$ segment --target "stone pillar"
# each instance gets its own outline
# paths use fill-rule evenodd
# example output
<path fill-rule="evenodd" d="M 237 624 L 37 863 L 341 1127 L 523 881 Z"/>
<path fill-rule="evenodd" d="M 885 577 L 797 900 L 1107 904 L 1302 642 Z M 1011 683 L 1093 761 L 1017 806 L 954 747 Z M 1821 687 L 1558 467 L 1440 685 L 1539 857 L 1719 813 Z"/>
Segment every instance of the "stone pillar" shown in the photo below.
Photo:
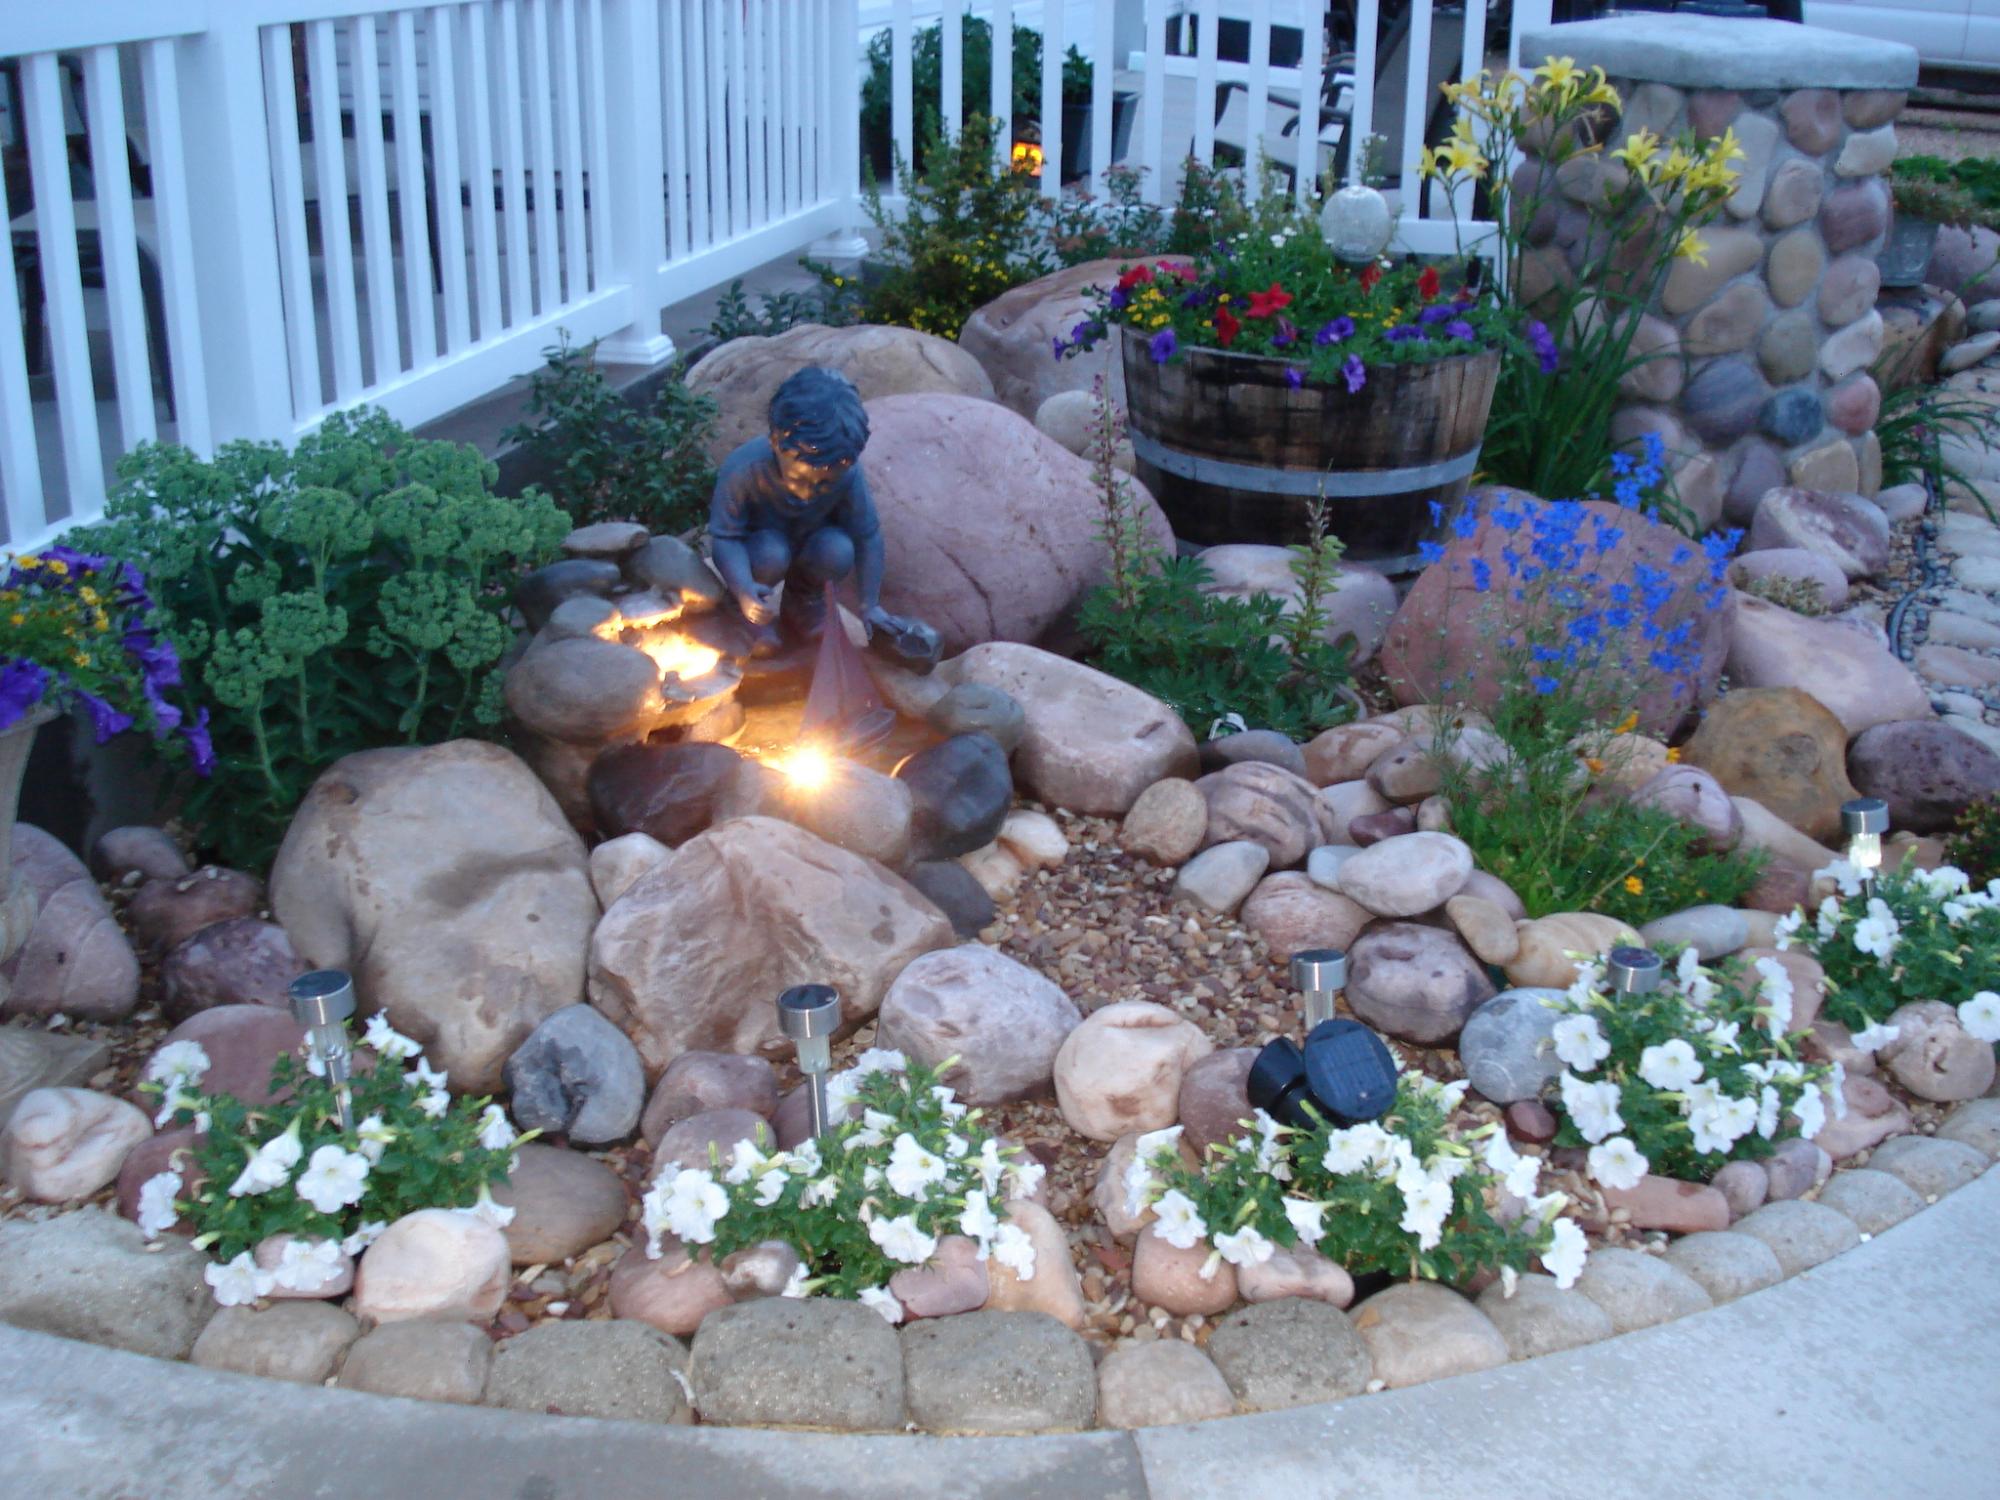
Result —
<path fill-rule="evenodd" d="M 1521 43 L 1524 69 L 1552 55 L 1603 68 L 1626 103 L 1608 151 L 1642 126 L 1669 140 L 1688 130 L 1705 140 L 1732 126 L 1745 151 L 1738 190 L 1705 229 L 1707 265 L 1676 262 L 1639 335 L 1638 345 L 1664 354 L 1628 377 L 1613 434 L 1623 441 L 1656 430 L 1675 456 L 1680 498 L 1698 514 L 1744 524 L 1767 488 L 1786 483 L 1873 495 L 1880 486 L 1880 449 L 1873 432 L 1881 397 L 1868 371 L 1884 345 L 1875 263 L 1891 216 L 1885 173 L 1896 152 L 1894 123 L 1917 76 L 1917 54 L 1906 46 L 1774 21 L 1738 21 L 1691 15 L 1649 14 L 1531 29 Z M 1560 188 L 1578 206 L 1590 195 L 1589 170 L 1574 168 Z M 1550 226 L 1548 255 L 1562 244 L 1559 213 Z"/>

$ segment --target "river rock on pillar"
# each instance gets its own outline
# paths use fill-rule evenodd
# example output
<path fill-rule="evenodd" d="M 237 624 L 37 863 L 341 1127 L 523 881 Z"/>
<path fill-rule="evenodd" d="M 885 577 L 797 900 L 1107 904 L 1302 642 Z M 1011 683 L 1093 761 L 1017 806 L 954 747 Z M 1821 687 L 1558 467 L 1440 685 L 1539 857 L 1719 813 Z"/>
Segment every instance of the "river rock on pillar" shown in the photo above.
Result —
<path fill-rule="evenodd" d="M 373 750 L 344 757 L 319 778 L 301 805 L 274 863 L 270 884 L 271 905 L 307 964 L 351 971 L 364 1015 L 385 1010 L 392 1025 L 421 1043 L 458 1090 L 481 1094 L 498 1089 L 505 1061 L 543 1018 L 581 999 L 591 932 L 598 915 L 583 844 L 543 785 L 521 760 L 495 745 L 463 740 L 428 747 Z"/>
<path fill-rule="evenodd" d="M 589 999 L 633 1039 L 652 1077 L 683 1052 L 701 1050 L 784 1056 L 773 1003 L 784 988 L 803 983 L 828 983 L 841 994 L 844 1024 L 874 1015 L 889 985 L 912 959 L 955 942 L 948 918 L 912 887 L 879 866 L 783 821 L 749 816 L 717 826 L 686 843 L 632 885 L 600 921 L 590 947 Z"/>

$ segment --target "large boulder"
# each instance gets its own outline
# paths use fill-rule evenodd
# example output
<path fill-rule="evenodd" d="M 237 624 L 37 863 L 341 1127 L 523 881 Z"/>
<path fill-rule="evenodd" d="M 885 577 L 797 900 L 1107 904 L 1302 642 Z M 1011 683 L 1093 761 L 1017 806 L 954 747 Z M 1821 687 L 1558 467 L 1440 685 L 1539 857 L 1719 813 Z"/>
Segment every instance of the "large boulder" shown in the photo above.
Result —
<path fill-rule="evenodd" d="M 1110 555 L 1101 534 L 1102 506 L 1090 465 L 1021 418 L 990 401 L 949 394 L 892 396 L 868 404 L 871 436 L 861 462 L 880 517 L 887 554 L 881 602 L 892 612 L 918 617 L 939 631 L 947 655 L 992 640 L 1034 641 L 1105 575 Z M 1137 479 L 1120 474 L 1153 544 L 1171 553 L 1174 538 L 1164 515 Z"/>
<path fill-rule="evenodd" d="M 1094 350 L 1058 360 L 1052 352 L 1055 340 L 1069 341 L 1076 325 L 1091 315 L 1090 291 L 1113 284 L 1128 264 L 1124 259 L 1102 259 L 1067 267 L 1010 290 L 973 312 L 961 329 L 958 343 L 985 368 L 997 400 L 1031 421 L 1047 398 L 1061 391 L 1090 391 L 1097 378 L 1104 378 L 1107 396 L 1122 409 L 1126 402 L 1122 365 L 1116 338 L 1105 338 Z"/>
<path fill-rule="evenodd" d="M 117 1021 L 130 1013 L 137 1002 L 140 975 L 138 959 L 84 864 L 56 839 L 33 825 L 17 824 L 13 830 L 11 877 L 16 898 L 24 891 L 34 913 L 25 943 L 0 967 L 0 1015 L 46 1016 L 61 1013 L 80 1020 Z"/>
<path fill-rule="evenodd" d="M 1929 697 L 1918 678 L 1881 643 L 1880 638 L 1838 621 L 1809 618 L 1739 592 L 1728 634 L 1727 670 L 1733 688 L 1793 687 L 1805 692 L 1833 713 L 1851 737 L 1881 722 L 1930 717 Z"/>
<path fill-rule="evenodd" d="M 1503 553 L 1525 551 L 1538 515 L 1549 513 L 1545 503 L 1515 490 L 1478 493 L 1479 519 L 1472 536 L 1451 539 L 1442 558 L 1424 569 L 1392 620 L 1379 660 L 1399 704 L 1432 703 L 1449 691 L 1490 711 L 1503 688 L 1494 647 L 1507 635 L 1510 574 Z M 1688 670 L 1667 673 L 1646 665 L 1632 671 L 1632 704 L 1644 732 L 1668 732 L 1714 694 L 1729 640 L 1731 595 L 1718 592 L 1714 563 L 1678 533 L 1609 502 L 1578 501 L 1583 517 L 1565 572 L 1589 571 L 1597 577 L 1591 594 L 1608 606 L 1612 589 L 1623 584 L 1642 595 L 1638 569 L 1654 570 L 1669 592 L 1649 615 L 1643 606 L 1633 610 L 1669 632 L 1688 625 L 1692 636 L 1683 652 Z M 1643 659 L 1647 651 L 1636 619 L 1631 629 L 1634 656 Z M 1515 531 L 1495 522 L 1495 513 L 1529 518 Z M 1478 562 L 1490 571 L 1489 587 L 1480 590 Z"/>
<path fill-rule="evenodd" d="M 1965 804 L 2000 792 L 2000 755 L 1962 731 L 1936 719 L 1879 723 L 1859 734 L 1848 748 L 1847 768 L 1861 792 L 1887 801 L 1892 827 L 1920 834 L 1948 831 Z"/>
<path fill-rule="evenodd" d="M 542 1019 L 581 999 L 590 938 L 598 913 L 582 842 L 544 786 L 522 762 L 498 746 L 463 739 L 431 747 L 372 750 L 344 757 L 319 778 L 303 802 L 278 853 L 271 877 L 271 906 L 307 963 L 352 972 L 364 1012 L 385 1011 L 395 1028 L 419 1041 L 460 1090 L 486 1094 L 500 1087 L 502 1065 Z"/>
<path fill-rule="evenodd" d="M 699 1050 L 783 1055 L 772 1002 L 785 988 L 804 983 L 826 983 L 839 990 L 846 1023 L 873 1016 L 889 986 L 913 958 L 954 943 L 949 920 L 911 886 L 874 864 L 779 819 L 748 817 L 727 822 L 693 839 L 633 884 L 603 917 L 590 944 L 589 999 L 632 1038 L 653 1077 L 680 1053 Z"/>
<path fill-rule="evenodd" d="M 882 1000 L 875 1044 L 900 1051 L 931 1068 L 956 1059 L 943 1078 L 971 1106 L 988 1106 L 1048 1091 L 1059 1048 L 1083 1016 L 1060 986 L 1007 956 L 977 943 L 920 956 L 903 969 Z"/>
<path fill-rule="evenodd" d="M 1336 570 L 1331 591 L 1320 603 L 1326 615 L 1325 638 L 1334 643 L 1347 636 L 1354 642 L 1350 663 L 1356 666 L 1374 657 L 1397 607 L 1395 587 L 1383 573 L 1366 565 L 1343 563 Z M 1295 556 L 1288 547 L 1262 544 L 1228 544 L 1205 549 L 1199 557 L 1212 579 L 1203 592 L 1243 599 L 1262 592 L 1282 600 L 1286 617 L 1295 615 L 1303 603 L 1303 591 L 1291 568 Z"/>
<path fill-rule="evenodd" d="M 1753 799 L 1817 841 L 1829 840 L 1840 830 L 1840 805 L 1857 795 L 1846 770 L 1847 731 L 1838 719 L 1812 696 L 1792 687 L 1734 690 L 1711 705 L 1696 733 L 1682 749 L 1682 762 L 1708 772 L 1729 794 Z"/>
<path fill-rule="evenodd" d="M 1784 486 L 1769 490 L 1758 503 L 1746 543 L 1750 549 L 1799 548 L 1818 555 L 1834 565 L 1849 580 L 1875 575 L 1886 569 L 1890 552 L 1890 526 L 1880 507 L 1859 495 Z"/>
<path fill-rule="evenodd" d="M 768 407 L 780 384 L 801 369 L 814 365 L 836 370 L 852 382 L 864 401 L 899 394 L 939 392 L 992 401 L 994 386 L 977 359 L 949 340 L 905 327 L 874 325 L 835 327 L 806 323 L 772 336 L 747 336 L 733 339 L 708 353 L 686 373 L 687 388 L 713 396 L 717 403 L 716 421 L 705 446 L 710 460 L 719 462 L 747 440 L 768 436 Z"/>

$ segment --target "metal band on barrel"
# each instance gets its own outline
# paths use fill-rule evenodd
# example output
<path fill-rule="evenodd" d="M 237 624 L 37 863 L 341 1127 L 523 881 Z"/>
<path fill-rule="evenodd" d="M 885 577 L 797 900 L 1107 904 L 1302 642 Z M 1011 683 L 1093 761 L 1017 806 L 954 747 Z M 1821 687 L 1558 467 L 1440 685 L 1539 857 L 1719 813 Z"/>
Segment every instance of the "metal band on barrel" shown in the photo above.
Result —
<path fill-rule="evenodd" d="M 1442 487 L 1473 474 L 1481 451 L 1478 444 L 1459 456 L 1431 464 L 1391 469 L 1338 472 L 1276 468 L 1236 463 L 1187 453 L 1168 447 L 1148 435 L 1127 429 L 1136 457 L 1167 473 L 1220 488 L 1303 496 L 1323 494 L 1330 498 L 1366 498 Z"/>

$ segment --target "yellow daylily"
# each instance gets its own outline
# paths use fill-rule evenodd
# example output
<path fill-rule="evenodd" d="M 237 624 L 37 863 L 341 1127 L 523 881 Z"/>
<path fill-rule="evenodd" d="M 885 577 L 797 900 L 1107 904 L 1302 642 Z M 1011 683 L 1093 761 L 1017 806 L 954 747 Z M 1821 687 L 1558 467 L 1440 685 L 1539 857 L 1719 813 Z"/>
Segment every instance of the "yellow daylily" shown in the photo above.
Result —
<path fill-rule="evenodd" d="M 1583 77 L 1572 57 L 1557 58 L 1550 55 L 1543 65 L 1532 70 L 1534 77 L 1544 80 L 1549 87 L 1555 89 L 1564 89 Z"/>
<path fill-rule="evenodd" d="M 1682 231 L 1674 250 L 1675 256 L 1687 260 L 1700 267 L 1704 267 L 1708 264 L 1706 254 L 1708 245 L 1692 226 Z"/>
<path fill-rule="evenodd" d="M 1649 183 L 1652 179 L 1661 138 L 1649 130 L 1641 128 L 1632 132 L 1623 148 L 1610 153 L 1612 158 L 1621 162 L 1643 183 Z"/>

